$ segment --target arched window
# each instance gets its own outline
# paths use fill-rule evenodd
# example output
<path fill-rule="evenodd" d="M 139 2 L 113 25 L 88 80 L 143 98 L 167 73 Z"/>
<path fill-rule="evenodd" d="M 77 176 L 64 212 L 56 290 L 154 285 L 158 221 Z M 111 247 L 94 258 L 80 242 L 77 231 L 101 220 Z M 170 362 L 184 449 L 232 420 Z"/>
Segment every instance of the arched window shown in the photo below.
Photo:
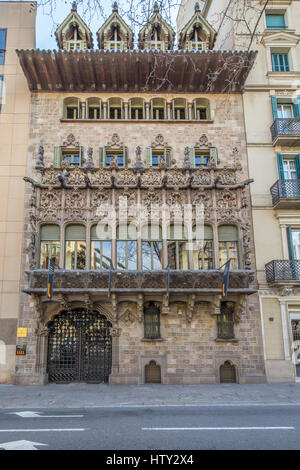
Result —
<path fill-rule="evenodd" d="M 66 227 L 65 236 L 65 269 L 85 269 L 86 259 L 86 228 L 82 225 L 70 225 Z"/>
<path fill-rule="evenodd" d="M 120 120 L 120 119 L 124 119 L 124 111 L 123 100 L 120 98 L 109 98 L 108 101 L 108 115 L 109 119 Z"/>
<path fill-rule="evenodd" d="M 145 119 L 145 109 L 144 100 L 141 98 L 131 98 L 129 101 L 129 115 L 130 119 L 137 120 Z"/>
<path fill-rule="evenodd" d="M 209 100 L 204 98 L 198 98 L 194 100 L 193 105 L 193 119 L 196 120 L 207 120 L 211 119 L 210 106 Z"/>
<path fill-rule="evenodd" d="M 120 25 L 116 24 L 115 26 L 112 26 L 111 30 L 111 34 L 109 37 L 109 50 L 114 51 L 119 51 L 123 50 L 124 46 L 122 39 L 120 35 Z"/>
<path fill-rule="evenodd" d="M 122 224 L 117 227 L 116 255 L 117 253 L 117 269 L 132 270 L 137 270 L 137 236 L 136 227 L 132 224 L 128 225 Z"/>
<path fill-rule="evenodd" d="M 102 115 L 101 100 L 98 98 L 88 98 L 86 101 L 86 113 L 87 119 L 100 119 L 103 117 Z"/>
<path fill-rule="evenodd" d="M 80 100 L 77 98 L 73 97 L 69 97 L 64 100 L 63 105 L 63 118 L 66 119 L 79 119 L 81 115 L 80 108 Z"/>
<path fill-rule="evenodd" d="M 235 335 L 234 334 L 234 302 L 221 302 L 221 313 L 217 317 L 217 337 L 220 339 L 234 339 Z"/>
<path fill-rule="evenodd" d="M 174 120 L 186 120 L 188 116 L 188 113 L 187 100 L 183 98 L 176 98 L 172 100 L 172 116 Z"/>
<path fill-rule="evenodd" d="M 159 308 L 155 306 L 153 302 L 151 302 L 145 307 L 144 312 L 144 337 L 148 339 L 155 339 L 160 338 L 160 312 Z"/>
<path fill-rule="evenodd" d="M 51 258 L 55 258 L 55 265 L 57 266 L 59 265 L 60 247 L 60 227 L 57 225 L 43 225 L 40 230 L 40 269 L 49 269 L 49 263 Z"/>
<path fill-rule="evenodd" d="M 183 225 L 169 225 L 167 233 L 167 244 L 168 262 L 170 266 L 170 269 L 174 269 L 183 270 L 189 269 L 189 260 L 188 241 L 186 231 Z"/>
<path fill-rule="evenodd" d="M 144 226 L 142 228 L 142 270 L 157 270 L 161 269 L 162 265 L 163 248 L 162 241 L 161 227 L 155 224 Z"/>
<path fill-rule="evenodd" d="M 150 109 L 150 119 L 157 120 L 162 120 L 166 119 L 167 115 L 166 108 L 166 102 L 164 99 L 160 98 L 154 98 L 151 100 Z"/>
<path fill-rule="evenodd" d="M 110 268 L 111 259 L 112 255 L 111 253 L 112 247 L 112 240 L 111 227 L 107 224 L 100 224 L 92 226 L 91 231 L 91 269 L 99 270 L 108 269 Z"/>
<path fill-rule="evenodd" d="M 214 268 L 214 262 L 213 239 L 213 232 L 212 227 L 205 225 L 203 233 L 199 234 L 197 229 L 193 232 L 194 238 L 194 243 L 197 248 L 193 251 L 193 255 L 194 269 L 199 270 L 206 270 Z M 200 237 L 204 237 L 203 239 L 199 239 Z"/>
<path fill-rule="evenodd" d="M 228 225 L 223 225 L 218 227 L 219 259 L 220 266 L 224 265 L 230 258 L 231 260 L 230 269 L 239 269 L 239 250 L 238 235 L 238 231 L 236 226 Z"/>

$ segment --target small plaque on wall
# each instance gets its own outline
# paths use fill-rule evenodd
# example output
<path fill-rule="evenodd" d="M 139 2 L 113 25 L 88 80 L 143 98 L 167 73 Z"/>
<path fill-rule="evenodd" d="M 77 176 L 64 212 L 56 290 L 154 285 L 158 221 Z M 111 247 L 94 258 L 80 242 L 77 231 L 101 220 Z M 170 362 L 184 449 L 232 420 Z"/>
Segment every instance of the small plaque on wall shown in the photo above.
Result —
<path fill-rule="evenodd" d="M 16 355 L 18 356 L 22 356 L 26 355 L 26 345 L 24 346 L 16 346 Z"/>

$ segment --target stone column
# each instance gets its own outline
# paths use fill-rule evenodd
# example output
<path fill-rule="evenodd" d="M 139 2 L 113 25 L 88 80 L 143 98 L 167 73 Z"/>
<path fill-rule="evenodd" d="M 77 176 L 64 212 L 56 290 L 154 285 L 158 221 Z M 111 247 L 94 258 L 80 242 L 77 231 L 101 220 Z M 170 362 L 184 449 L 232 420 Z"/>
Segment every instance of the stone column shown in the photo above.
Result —
<path fill-rule="evenodd" d="M 286 313 L 287 315 L 286 308 L 286 301 L 283 301 L 279 300 L 280 304 L 281 311 L 282 327 L 283 342 L 284 346 L 284 350 L 285 360 L 289 360 L 291 359 L 289 343 L 288 327 Z"/>
<path fill-rule="evenodd" d="M 150 106 L 149 102 L 147 102 L 145 103 L 146 111 L 146 120 L 149 120 L 150 118 Z"/>
<path fill-rule="evenodd" d="M 188 103 L 188 120 L 192 120 L 192 108 L 193 104 L 192 103 Z"/>
<path fill-rule="evenodd" d="M 107 112 L 107 102 L 103 102 L 103 117 L 104 119 L 108 119 Z"/>
<path fill-rule="evenodd" d="M 110 378 L 110 383 L 111 381 L 111 376 L 118 375 L 119 373 L 119 338 L 121 334 L 121 328 L 120 328 L 116 326 L 110 329 L 110 333 L 112 340 L 112 368 Z"/>
<path fill-rule="evenodd" d="M 124 117 L 127 121 L 129 118 L 129 106 L 128 102 L 124 102 Z"/>
<path fill-rule="evenodd" d="M 86 102 L 84 101 L 81 102 L 81 106 L 82 112 L 81 119 L 85 119 L 87 118 L 86 113 Z"/>
<path fill-rule="evenodd" d="M 171 103 L 167 103 L 167 120 L 171 120 Z"/>

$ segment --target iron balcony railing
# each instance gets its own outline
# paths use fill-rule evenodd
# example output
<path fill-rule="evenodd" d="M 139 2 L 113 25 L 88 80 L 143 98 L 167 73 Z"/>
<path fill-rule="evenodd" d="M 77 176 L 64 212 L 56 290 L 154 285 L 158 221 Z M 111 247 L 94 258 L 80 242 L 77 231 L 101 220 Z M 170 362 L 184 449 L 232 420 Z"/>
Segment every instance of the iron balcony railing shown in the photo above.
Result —
<path fill-rule="evenodd" d="M 278 180 L 270 189 L 271 194 L 272 198 L 272 203 L 275 204 L 278 200 L 283 198 L 290 199 L 295 199 L 300 198 L 300 180 L 296 179 L 291 179 L 293 180 Z"/>
<path fill-rule="evenodd" d="M 300 260 L 273 260 L 265 265 L 266 273 L 266 278 L 268 283 L 274 282 L 289 281 L 300 281 Z"/>
<path fill-rule="evenodd" d="M 300 136 L 300 118 L 277 118 L 273 123 L 271 127 L 272 140 L 274 141 L 277 137 L 282 136 Z"/>
<path fill-rule="evenodd" d="M 292 330 L 293 336 L 293 341 L 300 341 L 300 330 L 298 329 L 294 329 Z"/>

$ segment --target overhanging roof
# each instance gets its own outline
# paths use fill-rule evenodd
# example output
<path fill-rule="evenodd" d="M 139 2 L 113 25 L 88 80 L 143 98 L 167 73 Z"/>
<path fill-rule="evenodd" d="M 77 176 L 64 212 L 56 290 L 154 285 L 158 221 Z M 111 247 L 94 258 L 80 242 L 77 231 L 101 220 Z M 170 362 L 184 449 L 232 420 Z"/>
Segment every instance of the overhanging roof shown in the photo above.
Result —
<path fill-rule="evenodd" d="M 145 92 L 149 91 L 160 92 L 241 93 L 256 56 L 256 52 L 207 51 L 191 52 L 182 51 L 166 52 L 157 52 L 129 51 L 124 52 L 92 51 L 55 51 L 33 50 L 17 50 L 21 66 L 27 79 L 29 88 L 33 92 L 45 91 L 50 92 Z"/>

